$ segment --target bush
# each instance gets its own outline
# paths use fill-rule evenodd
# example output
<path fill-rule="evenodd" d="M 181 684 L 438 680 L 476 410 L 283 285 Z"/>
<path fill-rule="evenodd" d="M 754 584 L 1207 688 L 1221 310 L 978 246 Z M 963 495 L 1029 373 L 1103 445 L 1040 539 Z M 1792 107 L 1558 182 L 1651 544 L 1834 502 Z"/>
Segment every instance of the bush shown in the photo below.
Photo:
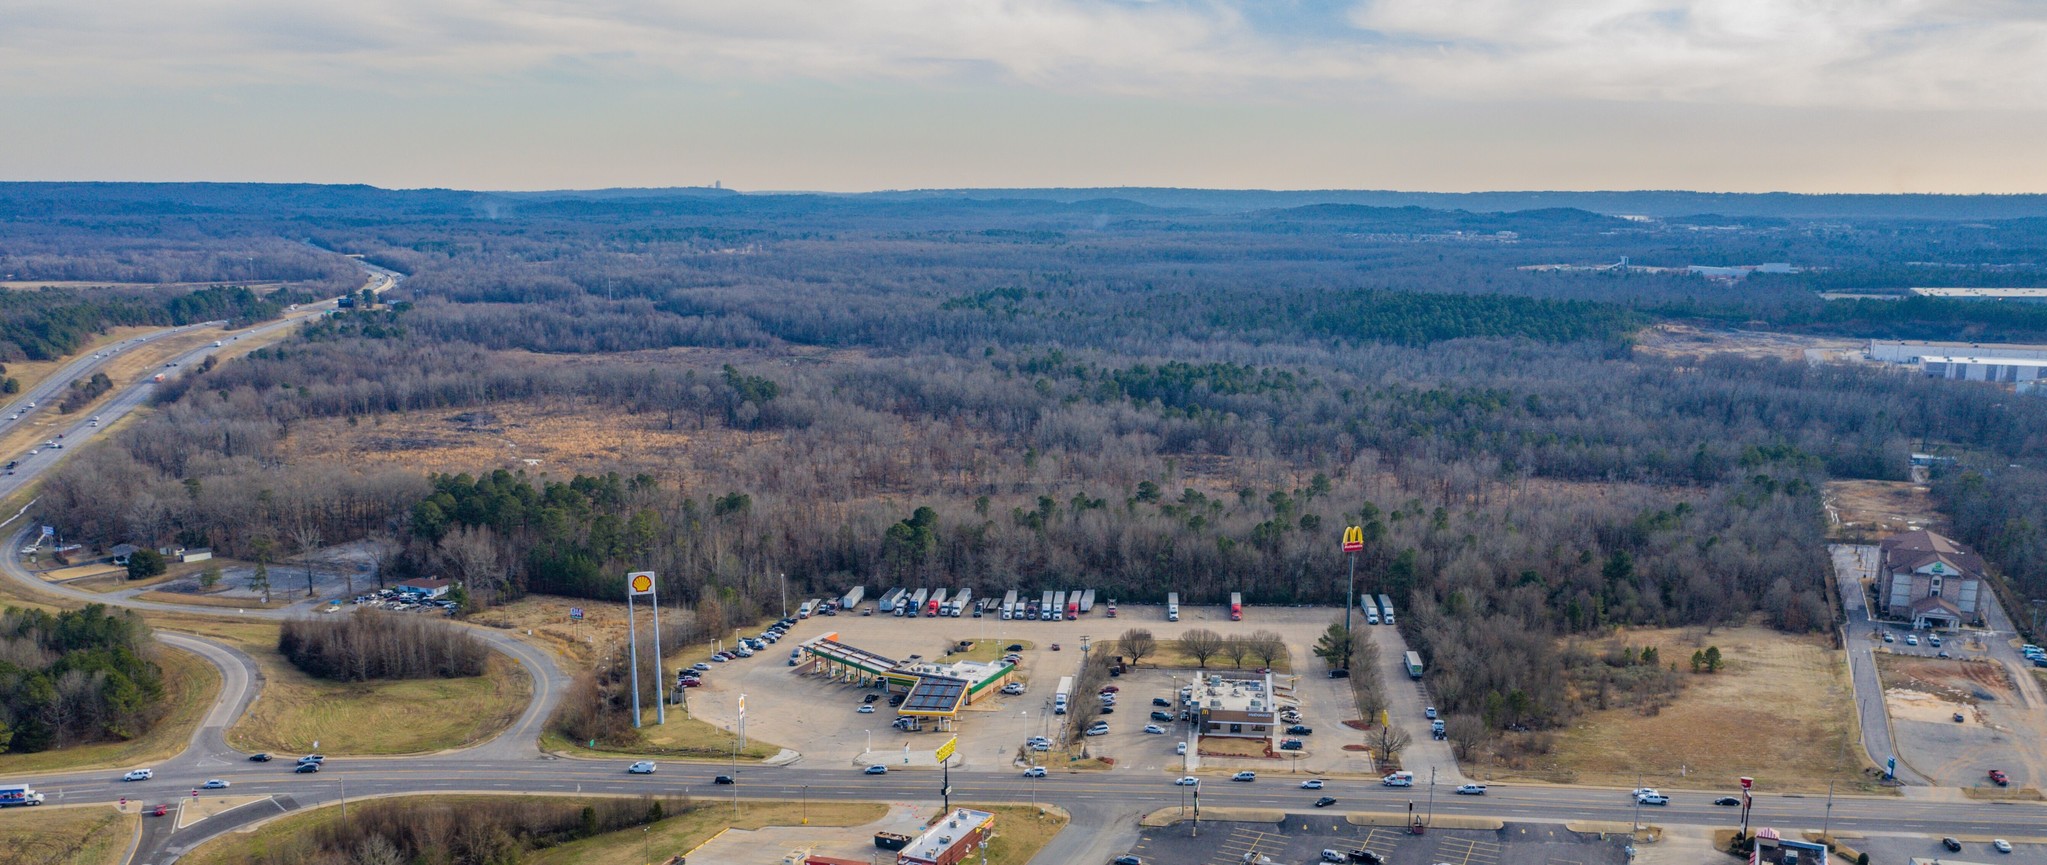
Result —
<path fill-rule="evenodd" d="M 287 620 L 280 632 L 278 649 L 290 662 L 312 676 L 340 681 L 356 681 L 440 677 L 448 678 L 482 675 L 489 651 L 482 642 L 456 625 L 419 617 L 364 609 L 351 616 Z"/>
<path fill-rule="evenodd" d="M 163 555 L 153 550 L 142 549 L 131 554 L 127 566 L 129 579 L 142 579 L 163 574 L 167 569 L 167 562 Z"/>

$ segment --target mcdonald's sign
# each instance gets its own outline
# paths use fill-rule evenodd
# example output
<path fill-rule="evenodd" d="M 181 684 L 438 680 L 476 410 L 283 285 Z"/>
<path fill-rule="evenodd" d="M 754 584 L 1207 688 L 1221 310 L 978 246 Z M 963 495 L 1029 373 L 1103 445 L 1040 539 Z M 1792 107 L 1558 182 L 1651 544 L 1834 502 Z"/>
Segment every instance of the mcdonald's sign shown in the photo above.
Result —
<path fill-rule="evenodd" d="M 1344 532 L 1342 546 L 1343 551 L 1347 553 L 1360 552 L 1363 548 L 1363 535 L 1361 526 L 1347 526 Z"/>

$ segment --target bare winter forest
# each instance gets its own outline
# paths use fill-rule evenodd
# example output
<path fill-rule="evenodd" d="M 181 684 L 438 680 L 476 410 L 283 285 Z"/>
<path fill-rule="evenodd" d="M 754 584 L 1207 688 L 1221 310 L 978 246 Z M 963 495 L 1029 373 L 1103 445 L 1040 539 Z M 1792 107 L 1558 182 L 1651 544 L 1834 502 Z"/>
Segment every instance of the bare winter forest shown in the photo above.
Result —
<path fill-rule="evenodd" d="M 657 570 L 666 595 L 736 621 L 760 613 L 786 573 L 793 589 L 923 583 L 988 588 L 1084 583 L 1121 598 L 1215 602 L 1234 590 L 1256 605 L 1341 602 L 1343 525 L 1366 527 L 1359 587 L 1395 596 L 1407 636 L 1433 658 L 1439 699 L 1453 711 L 1519 691 L 1535 724 L 1564 709 L 1555 637 L 1626 624 L 1724 624 L 1755 617 L 1792 632 L 1829 625 L 1821 484 L 1829 478 L 1904 478 L 1910 451 L 1937 446 L 1967 459 L 1942 489 L 1958 502 L 1998 499 L 2034 515 L 2024 526 L 1965 508 L 1956 525 L 2028 586 L 2047 587 L 2047 495 L 2001 472 L 2047 458 L 2047 400 L 1862 367 L 1636 354 L 1630 335 L 1658 320 L 1858 336 L 2043 340 L 2047 321 L 2038 308 L 1916 301 L 1821 302 L 1814 290 L 2035 280 L 2047 231 L 2037 219 L 1913 220 L 1886 199 L 1865 219 L 1759 214 L 1628 221 L 1570 208 L 1494 213 L 1320 204 L 1244 209 L 994 196 L 483 195 L 335 187 L 116 187 L 114 192 L 11 185 L 0 215 L 35 230 L 0 260 L 70 280 L 134 276 L 165 235 L 161 265 L 185 280 L 206 254 L 294 243 L 262 277 L 323 286 L 339 278 L 298 253 L 355 254 L 408 275 L 384 307 L 337 314 L 282 345 L 180 380 L 154 416 L 73 460 L 45 488 L 42 517 L 86 541 L 203 544 L 251 560 L 367 537 L 395 550 L 380 577 L 445 574 L 483 606 L 530 592 L 611 598 L 623 569 Z M 676 433 L 679 450 L 571 473 L 506 456 L 440 473 L 365 456 L 385 419 L 486 413 L 510 424 L 537 405 L 568 406 L 638 429 Z M 1791 262 L 1807 270 L 1720 283 L 1691 275 L 1521 271 L 1522 264 L 1613 260 L 1662 265 Z M 289 447 L 296 431 L 317 422 L 361 432 L 355 444 L 308 454 Z M 95 272 L 96 250 L 139 249 Z"/>

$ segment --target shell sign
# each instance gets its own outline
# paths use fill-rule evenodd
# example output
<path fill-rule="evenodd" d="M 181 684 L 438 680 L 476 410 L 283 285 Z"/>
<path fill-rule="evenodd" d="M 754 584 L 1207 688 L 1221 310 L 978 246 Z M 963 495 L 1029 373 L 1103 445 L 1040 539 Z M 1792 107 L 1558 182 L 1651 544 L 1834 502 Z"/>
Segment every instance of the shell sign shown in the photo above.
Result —
<path fill-rule="evenodd" d="M 654 574 L 650 572 L 634 572 L 627 575 L 629 580 L 629 591 L 632 596 L 652 594 L 654 590 Z"/>

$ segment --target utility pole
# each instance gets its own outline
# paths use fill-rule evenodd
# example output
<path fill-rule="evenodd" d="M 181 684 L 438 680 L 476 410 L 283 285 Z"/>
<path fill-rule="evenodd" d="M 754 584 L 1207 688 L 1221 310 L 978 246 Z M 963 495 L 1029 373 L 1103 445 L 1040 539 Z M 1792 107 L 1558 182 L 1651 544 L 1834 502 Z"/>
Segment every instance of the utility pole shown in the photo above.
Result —
<path fill-rule="evenodd" d="M 788 617 L 786 572 L 780 573 L 781 598 L 782 618 Z"/>
<path fill-rule="evenodd" d="M 1432 766 L 1430 777 L 1428 797 L 1428 802 L 1427 821 L 1429 825 L 1433 826 L 1433 800 L 1437 771 L 1436 767 Z"/>
<path fill-rule="evenodd" d="M 1830 781 L 1825 815 L 1823 819 L 1822 842 L 1826 844 L 1831 848 L 1831 839 L 1829 834 L 1831 814 L 1831 810 L 1833 805 L 1834 783 Z"/>
<path fill-rule="evenodd" d="M 1631 841 L 1639 832 L 1639 814 L 1641 803 L 1642 794 L 1637 792 L 1634 797 L 1635 800 L 1633 808 L 1633 820 L 1631 828 Z M 1642 776 L 1638 773 L 1637 791 L 1642 788 Z"/>

